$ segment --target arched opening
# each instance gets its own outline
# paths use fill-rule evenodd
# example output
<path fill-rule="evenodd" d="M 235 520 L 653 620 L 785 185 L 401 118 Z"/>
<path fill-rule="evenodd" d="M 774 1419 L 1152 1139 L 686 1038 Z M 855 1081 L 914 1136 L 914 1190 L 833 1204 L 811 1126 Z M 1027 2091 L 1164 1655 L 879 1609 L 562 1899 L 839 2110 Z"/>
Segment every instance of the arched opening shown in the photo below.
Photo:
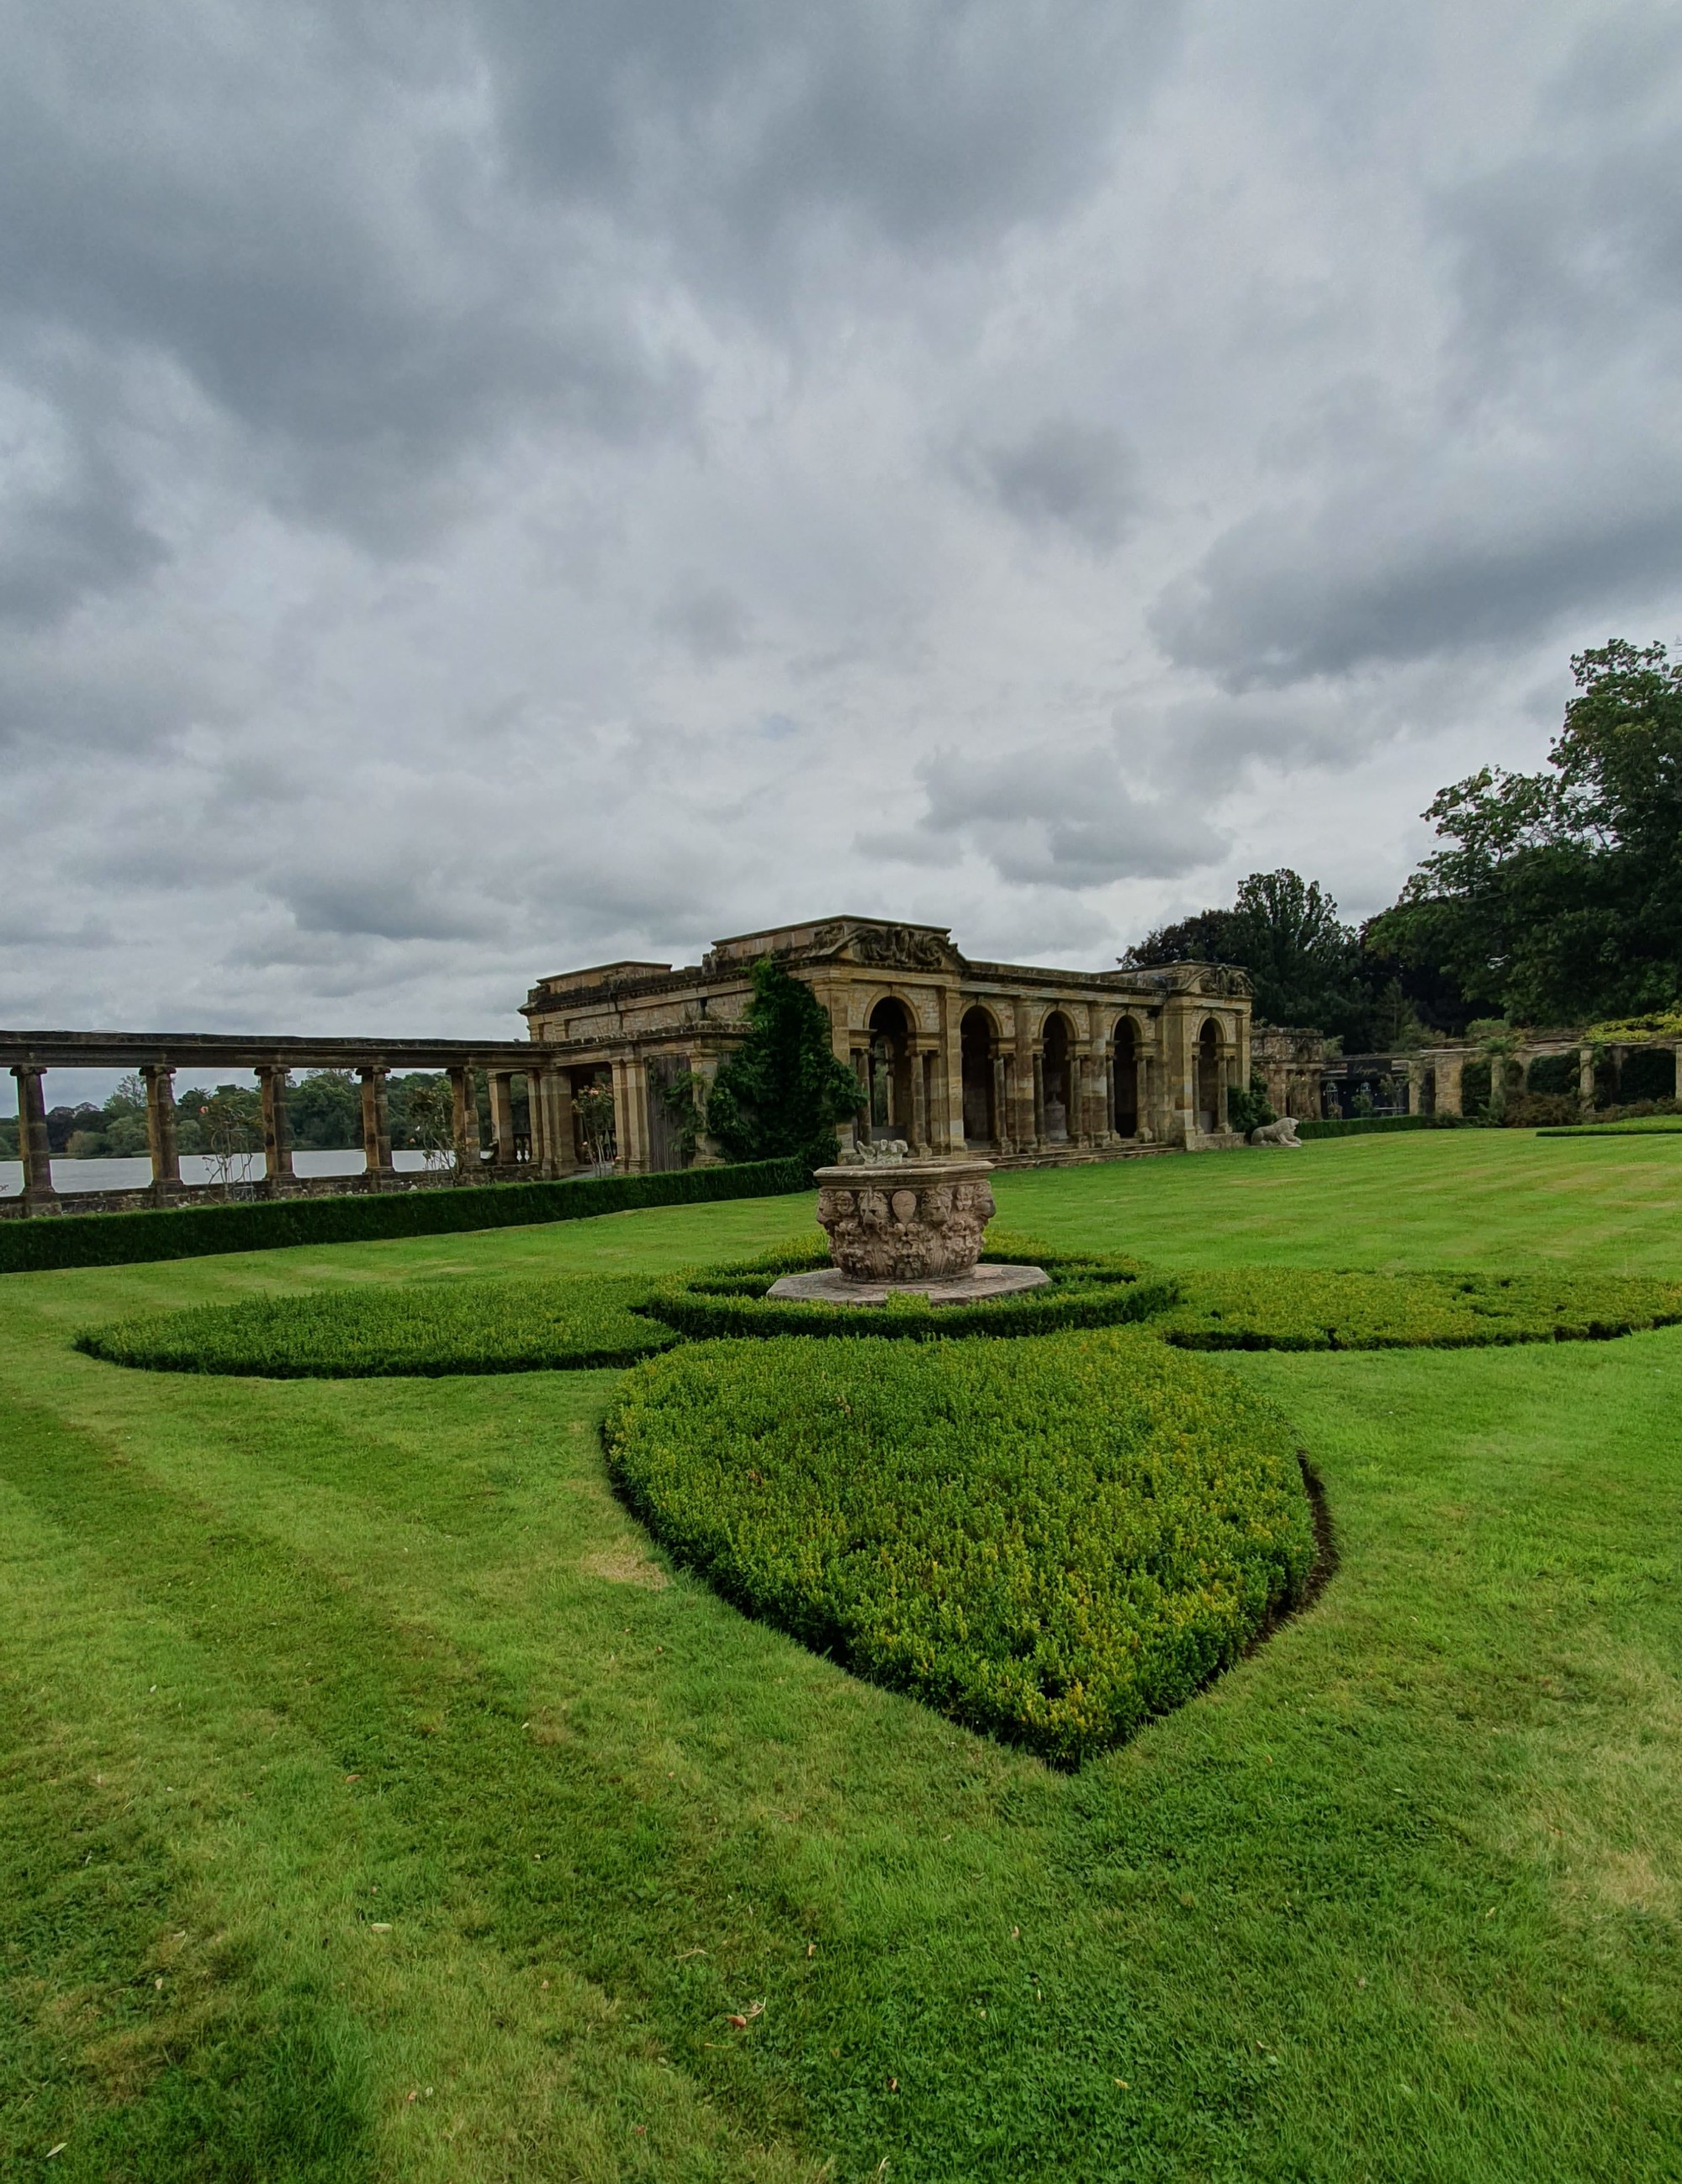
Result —
<path fill-rule="evenodd" d="M 1072 1095 L 1070 1028 L 1066 1018 L 1055 1013 L 1046 1020 L 1043 1039 L 1044 1134 L 1049 1143 L 1066 1143 L 1078 1132 Z"/>
<path fill-rule="evenodd" d="M 1206 1019 L 1199 1037 L 1196 1067 L 1198 1127 L 1202 1133 L 1210 1134 L 1219 1128 L 1221 1119 L 1221 1043 L 1218 1028 L 1212 1019 Z"/>
<path fill-rule="evenodd" d="M 1139 1127 L 1139 1089 L 1140 1056 L 1138 1028 L 1132 1018 L 1125 1017 L 1117 1025 L 1113 1059 L 1115 1131 L 1122 1137 L 1136 1136 Z"/>
<path fill-rule="evenodd" d="M 911 1139 L 913 1117 L 911 1081 L 911 1027 L 902 1003 L 890 998 L 877 1003 L 870 1019 L 870 1126 L 872 1137 Z"/>
<path fill-rule="evenodd" d="M 992 1023 L 986 1010 L 974 1006 L 965 1014 L 961 1025 L 963 1120 L 966 1141 L 973 1145 L 993 1145 L 998 1139 L 994 1063 L 995 1044 Z"/>

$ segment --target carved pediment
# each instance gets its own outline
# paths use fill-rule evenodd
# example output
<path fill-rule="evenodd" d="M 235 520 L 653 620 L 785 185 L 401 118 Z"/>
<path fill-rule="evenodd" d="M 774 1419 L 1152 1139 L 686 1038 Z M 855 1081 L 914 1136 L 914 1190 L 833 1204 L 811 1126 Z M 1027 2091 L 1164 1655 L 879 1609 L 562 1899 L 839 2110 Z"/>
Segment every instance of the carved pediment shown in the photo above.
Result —
<path fill-rule="evenodd" d="M 958 968 L 961 960 L 949 941 L 936 931 L 897 924 L 844 926 L 834 923 L 820 928 L 816 935 L 814 952 L 876 969 L 931 972 Z"/>

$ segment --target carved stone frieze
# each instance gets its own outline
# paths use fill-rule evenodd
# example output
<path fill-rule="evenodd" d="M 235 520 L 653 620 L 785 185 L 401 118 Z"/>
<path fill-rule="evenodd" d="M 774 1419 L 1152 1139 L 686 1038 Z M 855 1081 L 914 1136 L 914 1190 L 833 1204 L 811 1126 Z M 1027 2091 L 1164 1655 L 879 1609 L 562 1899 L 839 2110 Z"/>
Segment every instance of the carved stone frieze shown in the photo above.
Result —
<path fill-rule="evenodd" d="M 909 1281 L 963 1274 L 974 1266 L 995 1206 L 988 1180 L 991 1163 L 976 1160 L 906 1162 L 879 1171 L 853 1166 L 820 1169 L 817 1218 L 828 1236 L 832 1257 L 849 1279 L 872 1282 Z"/>

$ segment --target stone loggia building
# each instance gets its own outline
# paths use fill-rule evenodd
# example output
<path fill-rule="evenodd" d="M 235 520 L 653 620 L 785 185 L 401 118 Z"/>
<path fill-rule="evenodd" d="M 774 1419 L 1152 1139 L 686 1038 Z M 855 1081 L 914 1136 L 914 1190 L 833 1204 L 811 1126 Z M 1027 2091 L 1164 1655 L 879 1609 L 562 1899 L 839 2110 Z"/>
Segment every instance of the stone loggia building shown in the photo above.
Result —
<path fill-rule="evenodd" d="M 1245 976 L 1228 967 L 1188 962 L 1150 969 L 1085 972 L 968 960 L 944 928 L 838 916 L 721 940 L 693 967 L 625 961 L 544 978 L 523 1005 L 533 1042 L 572 1095 L 610 1078 L 620 1163 L 633 1170 L 674 1165 L 672 1104 L 662 1093 L 686 1072 L 709 1081 L 742 1037 L 753 964 L 770 956 L 811 987 L 830 1019 L 834 1052 L 858 1074 L 862 1106 L 858 1135 L 903 1139 L 918 1153 L 983 1152 L 1010 1166 L 1156 1150 L 1217 1148 L 1239 1142 L 1228 1128 L 1228 1092 L 1249 1082 L 1251 1003 Z"/>

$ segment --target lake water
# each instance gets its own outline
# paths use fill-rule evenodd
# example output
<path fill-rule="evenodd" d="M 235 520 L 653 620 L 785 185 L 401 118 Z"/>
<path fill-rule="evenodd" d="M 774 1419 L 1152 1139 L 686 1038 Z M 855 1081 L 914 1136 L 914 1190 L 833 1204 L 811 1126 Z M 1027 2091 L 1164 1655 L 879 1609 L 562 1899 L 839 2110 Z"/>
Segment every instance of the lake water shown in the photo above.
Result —
<path fill-rule="evenodd" d="M 54 1188 L 66 1195 L 80 1191 L 114 1191 L 146 1188 L 152 1180 L 151 1162 L 146 1156 L 82 1160 L 55 1156 L 51 1163 Z M 365 1156 L 359 1149 L 327 1150 L 296 1150 L 292 1167 L 300 1177 L 362 1175 L 365 1167 Z M 179 1159 L 182 1178 L 188 1184 L 207 1184 L 218 1179 L 206 1156 L 183 1153 Z M 237 1156 L 231 1179 L 236 1182 L 260 1180 L 265 1171 L 261 1152 Z M 0 1196 L 22 1195 L 22 1168 L 20 1162 L 0 1160 Z M 420 1151 L 398 1150 L 393 1154 L 393 1167 L 400 1172 L 424 1171 L 427 1156 Z"/>

